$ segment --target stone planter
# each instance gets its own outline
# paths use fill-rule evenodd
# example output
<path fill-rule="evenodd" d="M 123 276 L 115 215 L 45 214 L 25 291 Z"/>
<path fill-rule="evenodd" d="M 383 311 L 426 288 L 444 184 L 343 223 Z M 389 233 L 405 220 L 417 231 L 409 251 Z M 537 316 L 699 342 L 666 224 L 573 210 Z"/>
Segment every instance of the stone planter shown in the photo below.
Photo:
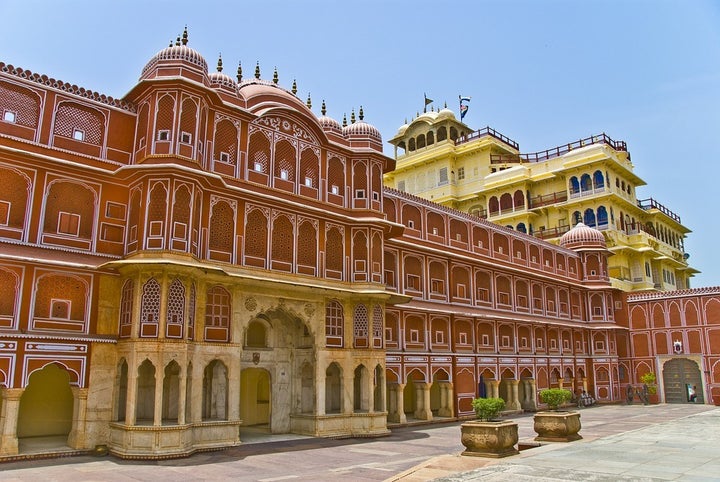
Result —
<path fill-rule="evenodd" d="M 537 412 L 534 417 L 534 430 L 538 435 L 534 440 L 539 441 L 568 442 L 582 439 L 578 432 L 581 428 L 580 417 L 580 413 L 576 412 L 558 411 Z"/>
<path fill-rule="evenodd" d="M 518 441 L 518 427 L 517 423 L 509 421 L 489 422 L 474 421 L 461 424 L 461 442 L 467 448 L 461 455 L 488 457 L 498 458 L 518 454 L 519 452 L 515 447 Z"/>

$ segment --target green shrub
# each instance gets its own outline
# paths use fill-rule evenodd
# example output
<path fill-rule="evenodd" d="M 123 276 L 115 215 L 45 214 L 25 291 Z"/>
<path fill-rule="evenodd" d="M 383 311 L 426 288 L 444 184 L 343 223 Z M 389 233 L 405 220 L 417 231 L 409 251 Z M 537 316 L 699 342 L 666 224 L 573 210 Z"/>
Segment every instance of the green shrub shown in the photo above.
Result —
<path fill-rule="evenodd" d="M 657 390 L 656 381 L 656 375 L 652 372 L 647 372 L 640 377 L 640 381 L 645 385 L 647 385 L 649 394 L 656 394 Z"/>
<path fill-rule="evenodd" d="M 572 398 L 572 394 L 569 390 L 557 388 L 551 388 L 547 389 L 540 390 L 540 398 L 542 402 L 546 403 L 551 410 L 556 410 L 563 404 L 569 402 Z"/>
<path fill-rule="evenodd" d="M 501 411 L 505 408 L 505 401 L 501 398 L 475 398 L 472 402 L 472 406 L 478 419 L 482 421 L 489 421 L 496 418 Z"/>

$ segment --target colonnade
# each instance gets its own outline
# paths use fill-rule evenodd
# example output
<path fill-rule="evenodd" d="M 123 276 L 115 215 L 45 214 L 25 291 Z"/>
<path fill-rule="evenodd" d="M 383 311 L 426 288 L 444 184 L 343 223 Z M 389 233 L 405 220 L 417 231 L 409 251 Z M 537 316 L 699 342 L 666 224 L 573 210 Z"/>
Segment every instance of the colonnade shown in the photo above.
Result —
<path fill-rule="evenodd" d="M 439 407 L 437 407 L 437 416 L 442 417 L 453 417 L 455 413 L 454 407 L 455 403 L 454 390 L 453 383 L 448 381 L 436 381 L 431 383 L 425 382 L 413 381 L 415 406 L 412 415 L 415 419 L 422 420 L 433 420 L 434 417 L 431 405 L 431 389 L 435 384 L 439 390 Z M 405 390 L 408 384 L 398 383 L 391 383 L 387 385 L 388 415 L 388 421 L 394 423 L 407 423 L 407 418 L 405 407 Z"/>
<path fill-rule="evenodd" d="M 16 455 L 19 453 L 18 430 L 21 398 L 27 388 L 0 388 L 0 456 Z M 86 448 L 86 421 L 88 388 L 70 387 L 73 398 L 73 405 L 71 429 L 68 435 L 67 446 L 78 449 Z"/>

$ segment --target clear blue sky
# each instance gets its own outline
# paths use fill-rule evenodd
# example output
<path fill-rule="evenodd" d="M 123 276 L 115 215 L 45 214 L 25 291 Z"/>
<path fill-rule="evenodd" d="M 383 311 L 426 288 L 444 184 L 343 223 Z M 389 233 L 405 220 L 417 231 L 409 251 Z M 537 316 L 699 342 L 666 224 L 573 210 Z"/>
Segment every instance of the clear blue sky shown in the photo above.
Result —
<path fill-rule="evenodd" d="M 683 223 L 693 231 L 685 242 L 691 265 L 703 271 L 692 282 L 693 287 L 720 286 L 720 230 L 710 214 L 716 206 L 715 196 L 720 190 L 720 2 L 699 0 L 537 1 L 360 0 L 356 1 L 158 1 L 0 0 L 0 60 L 108 95 L 122 98 L 137 80 L 145 63 L 188 25 L 191 46 L 205 56 L 212 71 L 221 52 L 227 74 L 233 76 L 239 60 L 249 77 L 259 60 L 263 78 L 270 79 L 277 65 L 281 84 L 288 89 L 296 78 L 302 100 L 311 92 L 316 114 L 325 98 L 329 115 L 341 121 L 344 114 L 363 105 L 367 122 L 375 125 L 387 141 L 401 124 L 423 108 L 423 94 L 456 110 L 458 95 L 473 96 L 465 122 L 475 129 L 489 125 L 520 143 L 522 152 L 538 151 L 601 132 L 627 142 L 637 174 L 648 183 L 636 191 L 639 198 L 652 197 L 681 216 Z"/>

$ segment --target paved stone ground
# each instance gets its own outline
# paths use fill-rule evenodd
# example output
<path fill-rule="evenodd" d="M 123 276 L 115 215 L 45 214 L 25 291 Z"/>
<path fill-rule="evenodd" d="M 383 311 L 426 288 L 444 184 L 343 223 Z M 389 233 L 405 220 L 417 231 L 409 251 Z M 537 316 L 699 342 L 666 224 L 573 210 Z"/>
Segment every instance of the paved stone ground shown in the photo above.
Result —
<path fill-rule="evenodd" d="M 98 458 L 84 456 L 0 464 L 0 481 L 132 481 L 227 480 L 268 482 L 286 480 L 309 481 L 392 481 L 411 482 L 437 479 L 445 481 L 478 480 L 582 480 L 599 481 L 622 480 L 720 480 L 720 407 L 687 404 L 683 405 L 625 406 L 604 406 L 581 409 L 583 440 L 566 444 L 549 444 L 522 451 L 519 455 L 499 460 L 458 456 L 463 449 L 460 443 L 459 422 L 437 425 L 414 426 L 394 429 L 392 435 L 383 438 L 334 440 L 306 438 L 244 444 L 224 451 L 201 453 L 188 458 L 162 461 L 125 461 L 110 456 Z M 531 440 L 534 435 L 531 415 L 511 417 L 518 422 L 521 442 Z"/>

